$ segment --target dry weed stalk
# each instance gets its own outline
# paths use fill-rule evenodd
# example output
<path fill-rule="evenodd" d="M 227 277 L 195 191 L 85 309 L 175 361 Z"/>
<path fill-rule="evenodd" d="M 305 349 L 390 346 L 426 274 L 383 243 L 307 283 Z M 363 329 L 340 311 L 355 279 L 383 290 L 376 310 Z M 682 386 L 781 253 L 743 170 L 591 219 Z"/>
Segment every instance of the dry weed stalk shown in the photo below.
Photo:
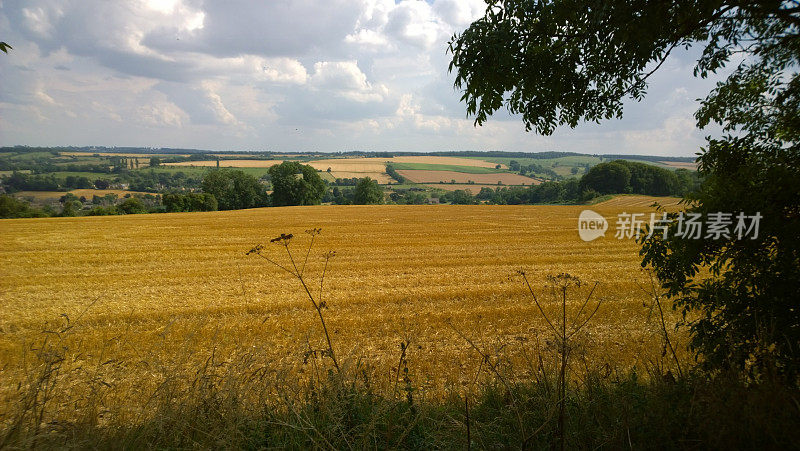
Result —
<path fill-rule="evenodd" d="M 659 325 L 663 340 L 662 351 L 662 358 L 669 351 L 675 363 L 675 368 L 680 378 L 683 378 L 683 371 L 674 345 L 670 337 L 667 329 L 666 320 L 661 300 L 662 294 L 659 290 L 657 280 L 653 272 L 652 268 L 643 268 L 643 270 L 648 276 L 648 285 L 644 286 L 637 281 L 637 284 L 641 290 L 647 294 L 652 301 L 649 307 L 648 319 L 651 316 L 654 309 L 658 311 L 659 317 Z M 671 377 L 668 371 L 668 374 L 662 376 Z M 643 306 L 647 307 L 646 302 Z"/>
<path fill-rule="evenodd" d="M 538 299 L 528 279 L 525 271 L 520 270 L 516 273 L 521 276 L 538 310 L 556 339 L 556 347 L 560 360 L 557 384 L 558 394 L 558 426 L 559 448 L 564 451 L 566 441 L 565 426 L 566 418 L 565 411 L 567 380 L 567 370 L 571 348 L 570 339 L 582 330 L 594 316 L 602 303 L 602 299 L 597 301 L 593 310 L 587 310 L 595 290 L 599 282 L 594 282 L 587 297 L 583 301 L 577 313 L 570 319 L 567 315 L 567 293 L 571 287 L 579 288 L 584 284 L 578 277 L 565 273 L 546 277 L 556 300 L 560 302 L 560 318 L 550 319 Z"/>
<path fill-rule="evenodd" d="M 305 271 L 315 239 L 321 232 L 321 228 L 315 228 L 304 231 L 311 237 L 302 265 L 299 267 L 293 256 L 290 246 L 293 234 L 283 234 L 269 241 L 284 247 L 291 265 L 283 265 L 263 254 L 264 246 L 260 244 L 248 251 L 245 255 L 256 255 L 291 275 L 298 280 L 319 317 L 327 344 L 326 355 L 330 357 L 337 373 L 341 374 L 341 369 L 334 351 L 323 313 L 327 306 L 323 298 L 323 291 L 324 281 L 329 262 L 335 255 L 335 251 L 330 251 L 323 254 L 324 266 L 320 278 L 318 295 L 315 297 L 308 285 L 305 276 Z"/>

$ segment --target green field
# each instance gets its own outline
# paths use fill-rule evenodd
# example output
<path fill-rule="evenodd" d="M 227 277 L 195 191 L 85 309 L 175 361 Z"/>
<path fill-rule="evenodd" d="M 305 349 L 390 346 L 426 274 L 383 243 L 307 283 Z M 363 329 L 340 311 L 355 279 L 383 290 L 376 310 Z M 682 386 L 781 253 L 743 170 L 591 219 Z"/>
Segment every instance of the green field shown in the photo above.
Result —
<path fill-rule="evenodd" d="M 20 161 L 33 160 L 39 158 L 53 158 L 56 156 L 53 153 L 46 151 L 35 152 L 23 151 L 18 152 L 0 153 L 0 158 L 8 159 L 14 161 Z"/>
<path fill-rule="evenodd" d="M 11 175 L 15 172 L 23 174 L 28 174 L 32 172 L 29 170 L 18 170 L 16 171 L 0 171 L 0 177 Z"/>
<path fill-rule="evenodd" d="M 587 163 L 590 167 L 602 162 L 601 158 L 588 155 L 581 155 L 577 156 L 568 156 L 556 158 L 546 158 L 542 159 L 530 158 L 489 157 L 469 157 L 467 158 L 478 159 L 506 165 L 509 165 L 510 161 L 517 161 L 523 166 L 535 164 L 551 169 L 559 175 L 565 177 L 571 177 L 576 176 L 571 173 L 572 167 L 578 167 L 579 171 L 577 175 L 581 175 L 586 172 L 584 168 Z M 537 176 L 543 177 L 547 177 L 546 174 L 536 173 Z"/>
<path fill-rule="evenodd" d="M 318 171 L 318 173 L 323 180 L 330 182 L 334 182 L 336 179 L 332 174 L 325 171 Z"/>
<path fill-rule="evenodd" d="M 60 171 L 56 172 L 47 173 L 46 175 L 54 175 L 57 179 L 62 180 L 69 176 L 86 177 L 93 181 L 99 179 L 113 180 L 116 175 L 107 173 L 84 172 L 66 171 Z"/>

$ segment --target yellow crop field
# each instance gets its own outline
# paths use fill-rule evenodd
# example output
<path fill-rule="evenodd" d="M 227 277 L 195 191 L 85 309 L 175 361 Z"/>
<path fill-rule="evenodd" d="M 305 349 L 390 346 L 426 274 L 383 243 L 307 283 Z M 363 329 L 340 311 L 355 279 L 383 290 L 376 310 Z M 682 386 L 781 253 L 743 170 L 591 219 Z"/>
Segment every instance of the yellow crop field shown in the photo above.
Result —
<path fill-rule="evenodd" d="M 397 156 L 389 158 L 372 157 L 356 158 L 350 158 L 315 160 L 308 163 L 315 167 L 314 164 L 325 165 L 336 165 L 355 166 L 374 169 L 384 167 L 386 163 L 414 163 L 463 166 L 491 168 L 495 168 L 497 164 L 482 160 L 469 158 L 436 156 Z M 501 167 L 506 168 L 502 164 Z M 324 170 L 327 168 L 320 168 Z"/>
<path fill-rule="evenodd" d="M 340 178 L 344 179 L 349 178 L 360 178 L 369 177 L 374 180 L 381 184 L 387 184 L 393 182 L 393 179 L 384 172 L 361 172 L 339 171 L 331 171 L 332 178 Z"/>
<path fill-rule="evenodd" d="M 498 173 L 476 174 L 466 173 L 451 171 L 425 170 L 399 170 L 398 172 L 404 177 L 416 183 L 439 183 L 437 182 L 449 183 L 454 180 L 456 184 L 463 184 L 471 182 L 478 184 L 496 184 L 501 181 L 504 185 L 536 185 L 542 183 L 539 180 L 513 173 Z"/>
<path fill-rule="evenodd" d="M 314 160 L 307 163 L 320 170 L 326 170 L 329 166 L 334 171 L 362 172 L 383 171 L 386 163 L 414 163 L 429 164 L 495 168 L 497 164 L 483 160 L 467 158 L 436 156 L 397 156 L 390 158 L 352 158 L 332 159 Z M 506 168 L 502 164 L 501 167 Z"/>
<path fill-rule="evenodd" d="M 111 157 L 118 156 L 116 157 L 135 158 L 146 158 L 157 157 L 161 158 L 166 157 L 188 157 L 188 154 L 158 154 L 128 153 L 120 153 L 98 152 L 92 152 L 58 152 L 62 155 L 69 156 L 86 156 L 86 157 L 95 155 L 95 154 L 106 157 Z"/>
<path fill-rule="evenodd" d="M 593 298 L 603 301 L 581 344 L 588 357 L 581 365 L 625 369 L 661 358 L 659 328 L 647 305 L 646 276 L 640 272 L 637 244 L 613 238 L 613 233 L 589 243 L 578 238 L 577 219 L 582 206 L 326 206 L 272 208 L 222 212 L 5 220 L 0 223 L 0 401 L 14 403 L 17 383 L 30 373 L 31 354 L 42 339 L 68 341 L 66 361 L 74 371 L 63 370 L 64 399 L 54 417 L 75 415 L 72 401 L 85 400 L 89 390 L 106 390 L 102 407 L 118 416 L 142 414 L 153 392 L 188 368 L 204 365 L 212 354 L 233 367 L 233 361 L 289 378 L 302 376 L 309 349 L 324 348 L 319 321 L 298 282 L 257 256 L 244 254 L 256 244 L 265 244 L 264 255 L 290 266 L 284 247 L 268 242 L 282 233 L 294 233 L 291 245 L 299 266 L 310 238 L 303 230 L 320 227 L 305 273 L 316 293 L 323 265 L 322 252 L 335 251 L 324 280 L 325 313 L 333 344 L 343 362 L 357 362 L 379 382 L 386 382 L 397 363 L 400 341 L 412 340 L 408 357 L 410 374 L 431 397 L 471 384 L 482 360 L 459 333 L 491 352 L 504 352 L 512 362 L 523 362 L 536 342 L 544 346 L 547 328 L 515 270 L 524 269 L 548 312 L 557 305 L 544 288 L 547 275 L 568 272 L 589 283 L 599 281 Z M 624 210 L 646 211 L 653 198 L 627 196 L 589 207 L 614 222 L 614 216 Z M 570 306 L 578 306 L 588 284 L 569 299 Z M 79 381 L 102 380 L 102 386 Z"/>
<path fill-rule="evenodd" d="M 432 156 L 399 156 L 390 158 L 344 158 L 322 159 L 303 162 L 321 171 L 325 171 L 330 167 L 332 172 L 351 173 L 385 173 L 385 165 L 392 162 L 401 163 L 416 163 L 494 168 L 496 163 L 475 159 L 454 157 Z M 283 162 L 284 160 L 229 159 L 231 160 L 219 160 L 220 167 L 242 168 L 249 167 L 267 168 Z M 170 166 L 216 167 L 217 161 L 192 161 L 169 163 L 164 164 Z M 353 176 L 336 175 L 341 178 Z M 368 175 L 374 179 L 375 175 Z"/>
<path fill-rule="evenodd" d="M 465 166 L 491 168 L 495 168 L 498 164 L 478 159 L 455 157 L 433 156 L 397 156 L 386 161 L 401 163 L 414 163 L 431 164 L 448 165 Z M 507 166 L 500 164 L 501 168 L 507 168 Z"/>
<path fill-rule="evenodd" d="M 274 165 L 282 163 L 285 160 L 265 160 L 243 159 L 233 160 L 219 160 L 219 167 L 234 168 L 249 168 L 253 167 L 258 168 L 268 168 Z M 163 164 L 166 166 L 178 166 L 201 167 L 216 167 L 218 161 L 214 160 L 206 160 L 202 161 L 189 161 L 169 163 Z"/>
<path fill-rule="evenodd" d="M 385 160 L 373 158 L 349 158 L 347 159 L 329 159 L 315 160 L 304 163 L 324 172 L 329 168 L 335 172 L 385 172 Z"/>

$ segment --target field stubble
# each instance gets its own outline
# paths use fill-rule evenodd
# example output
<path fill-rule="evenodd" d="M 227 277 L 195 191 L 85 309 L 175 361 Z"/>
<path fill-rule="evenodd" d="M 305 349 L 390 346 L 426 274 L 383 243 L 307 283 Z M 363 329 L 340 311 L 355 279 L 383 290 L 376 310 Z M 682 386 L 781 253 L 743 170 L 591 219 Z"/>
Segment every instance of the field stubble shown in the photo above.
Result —
<path fill-rule="evenodd" d="M 547 328 L 521 281 L 510 277 L 517 269 L 525 269 L 547 312 L 554 312 L 558 304 L 542 289 L 547 275 L 568 272 L 588 282 L 600 281 L 594 297 L 604 302 L 581 338 L 576 364 L 586 371 L 603 367 L 617 372 L 663 360 L 660 327 L 647 304 L 650 300 L 638 285 L 647 281 L 639 269 L 636 243 L 606 237 L 587 244 L 577 237 L 577 217 L 583 207 L 555 206 L 335 206 L 277 208 L 224 212 L 2 221 L 0 240 L 0 354 L 3 403 L 17 402 L 16 382 L 31 376 L 31 356 L 44 336 L 63 347 L 68 365 L 61 374 L 64 400 L 87 399 L 90 391 L 104 391 L 102 408 L 118 417 L 142 415 L 155 393 L 212 361 L 231 371 L 241 367 L 245 379 L 268 373 L 303 380 L 310 350 L 324 349 L 321 327 L 297 281 L 245 252 L 257 243 L 266 243 L 265 253 L 286 262 L 282 247 L 269 245 L 269 239 L 283 233 L 295 233 L 295 252 L 303 256 L 307 228 L 322 227 L 306 271 L 313 282 L 321 269 L 320 253 L 336 250 L 324 283 L 325 317 L 340 360 L 360 365 L 376 386 L 390 387 L 394 383 L 400 342 L 409 340 L 408 363 L 411 378 L 425 396 L 437 397 L 471 388 L 478 377 L 482 358 L 451 327 L 469 337 L 488 354 L 500 356 L 520 380 L 532 376 L 531 356 L 547 344 Z M 590 207 L 612 220 L 627 205 L 618 201 L 610 206 L 597 205 Z M 80 410 L 63 401 L 52 417 L 72 418 Z M 578 308 L 583 292 L 569 299 L 570 308 Z M 678 316 L 668 310 L 669 329 Z"/>

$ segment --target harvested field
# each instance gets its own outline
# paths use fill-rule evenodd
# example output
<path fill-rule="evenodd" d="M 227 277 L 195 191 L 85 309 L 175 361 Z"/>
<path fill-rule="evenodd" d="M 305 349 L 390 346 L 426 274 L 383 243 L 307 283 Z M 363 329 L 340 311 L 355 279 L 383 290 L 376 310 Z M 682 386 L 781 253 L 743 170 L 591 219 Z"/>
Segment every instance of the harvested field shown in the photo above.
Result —
<path fill-rule="evenodd" d="M 244 159 L 240 160 L 219 160 L 219 167 L 230 168 L 247 168 L 251 167 L 258 168 L 268 168 L 274 165 L 281 163 L 286 160 L 257 160 Z M 190 161 L 170 163 L 165 163 L 164 166 L 177 166 L 200 167 L 216 167 L 217 163 L 216 160 L 205 160 L 201 161 Z"/>
<path fill-rule="evenodd" d="M 4 220 L 0 241 L 0 320 L 1 402 L 14 402 L 15 383 L 26 375 L 26 350 L 48 335 L 41 332 L 70 323 L 69 333 L 58 339 L 68 355 L 47 421 L 74 417 L 94 386 L 78 383 L 89 373 L 113 388 L 101 387 L 104 407 L 125 419 L 147 417 L 147 400 L 166 381 L 187 379 L 214 353 L 219 360 L 296 377 L 304 375 L 303 353 L 324 346 L 318 320 L 296 281 L 258 257 L 244 255 L 253 245 L 264 242 L 266 255 L 286 263 L 285 249 L 268 241 L 281 233 L 295 233 L 292 247 L 302 256 L 309 239 L 302 231 L 316 226 L 323 229 L 309 260 L 308 277 L 314 281 L 322 269 L 321 252 L 336 250 L 325 280 L 326 315 L 333 342 L 343 363 L 359 360 L 375 384 L 387 384 L 397 362 L 399 341 L 412 336 L 414 345 L 409 355 L 409 373 L 432 398 L 470 384 L 481 359 L 449 324 L 491 352 L 502 345 L 510 364 L 525 366 L 525 350 L 547 329 L 520 280 L 508 278 L 516 269 L 525 268 L 551 315 L 556 305 L 544 291 L 545 275 L 566 272 L 600 284 L 594 296 L 603 302 L 581 345 L 590 369 L 605 365 L 622 370 L 660 358 L 659 326 L 643 303 L 648 299 L 635 284 L 640 281 L 638 247 L 633 241 L 604 238 L 586 244 L 577 237 L 577 218 L 583 206 L 317 206 L 202 213 Z M 650 199 L 628 197 L 591 207 L 607 217 L 647 203 Z M 667 309 L 670 324 L 678 315 Z M 582 292 L 569 301 L 576 307 Z"/>
<path fill-rule="evenodd" d="M 119 153 L 97 152 L 59 152 L 59 154 L 69 156 L 81 156 L 90 157 L 94 155 L 98 155 L 106 157 L 112 157 L 114 156 L 132 158 L 146 158 L 157 157 L 161 158 L 170 157 L 187 157 L 191 155 L 185 154 L 153 154 L 131 153 Z"/>
<path fill-rule="evenodd" d="M 345 158 L 339 159 L 315 160 L 310 163 L 322 162 L 326 162 L 349 165 L 366 165 L 379 164 L 383 166 L 387 163 L 413 163 L 477 167 L 490 168 L 495 168 L 497 163 L 477 159 L 456 157 L 432 156 L 398 156 L 390 158 L 375 158 L 371 157 L 359 158 Z M 505 164 L 500 166 L 505 169 Z"/>
<path fill-rule="evenodd" d="M 434 164 L 446 165 L 467 166 L 490 168 L 495 168 L 498 163 L 477 159 L 456 157 L 432 156 L 398 156 L 390 159 L 389 161 L 400 163 L 411 163 Z M 500 164 L 502 169 L 508 168 L 504 164 Z"/>
<path fill-rule="evenodd" d="M 335 178 L 360 178 L 369 177 L 374 180 L 378 181 L 379 184 L 387 184 L 395 181 L 384 172 L 358 172 L 336 171 L 332 171 L 330 174 Z"/>
<path fill-rule="evenodd" d="M 496 163 L 475 159 L 452 157 L 426 156 L 401 156 L 390 158 L 350 158 L 313 160 L 300 163 L 307 164 L 321 171 L 325 171 L 330 167 L 333 172 L 344 172 L 357 173 L 361 172 L 372 173 L 379 173 L 384 172 L 386 163 L 392 162 L 401 163 L 412 163 L 446 165 L 455 165 L 486 168 L 495 168 Z M 220 167 L 269 167 L 278 164 L 286 160 L 276 160 L 229 159 L 231 160 L 220 160 Z M 190 161 L 188 162 L 166 163 L 167 166 L 216 167 L 216 161 Z"/>
<path fill-rule="evenodd" d="M 398 170 L 399 173 L 411 181 L 418 183 L 437 183 L 442 182 L 449 183 L 454 179 L 456 184 L 466 184 L 470 181 L 480 184 L 497 186 L 498 180 L 505 185 L 529 185 L 542 183 L 540 181 L 517 174 L 507 173 L 485 174 L 472 174 L 450 171 L 412 170 Z"/>
<path fill-rule="evenodd" d="M 617 195 L 611 199 L 594 205 L 590 208 L 600 207 L 605 208 L 619 208 L 626 209 L 637 208 L 647 210 L 655 202 L 656 202 L 665 207 L 670 207 L 674 208 L 678 207 L 681 199 L 673 197 L 655 197 L 639 195 Z"/>
<path fill-rule="evenodd" d="M 368 172 L 373 173 L 385 171 L 385 165 L 384 160 L 369 158 L 355 158 L 351 159 L 331 159 L 315 160 L 304 163 L 324 172 L 329 168 L 334 172 Z"/>

